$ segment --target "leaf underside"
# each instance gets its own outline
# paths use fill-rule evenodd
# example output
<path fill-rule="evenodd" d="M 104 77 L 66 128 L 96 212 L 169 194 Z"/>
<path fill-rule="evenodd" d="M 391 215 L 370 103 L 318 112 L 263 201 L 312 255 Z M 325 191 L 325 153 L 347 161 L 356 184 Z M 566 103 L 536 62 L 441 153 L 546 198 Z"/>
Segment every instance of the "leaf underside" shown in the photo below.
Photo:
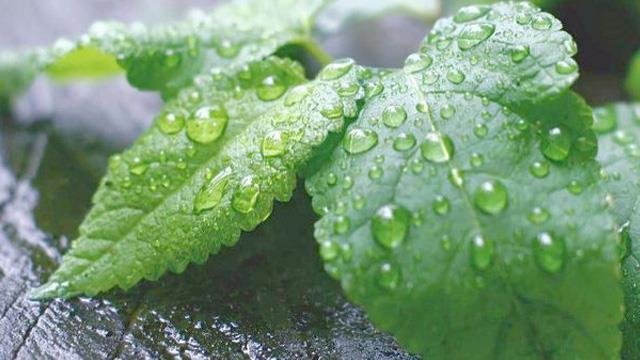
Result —
<path fill-rule="evenodd" d="M 405 70 L 383 75 L 379 81 L 383 91 L 367 101 L 358 120 L 347 129 L 345 139 L 322 169 L 305 184 L 322 219 L 316 225 L 316 237 L 329 274 L 340 280 L 347 294 L 366 309 L 376 325 L 394 334 L 407 349 L 429 358 L 518 359 L 549 358 L 616 358 L 622 340 L 617 326 L 622 318 L 622 294 L 619 287 L 618 239 L 614 220 L 608 213 L 605 190 L 599 186 L 600 166 L 593 160 L 597 147 L 591 127 L 592 111 L 577 95 L 566 91 L 577 77 L 574 43 L 556 19 L 524 3 L 507 3 L 462 9 L 454 19 L 440 20 L 418 54 L 408 57 Z"/>

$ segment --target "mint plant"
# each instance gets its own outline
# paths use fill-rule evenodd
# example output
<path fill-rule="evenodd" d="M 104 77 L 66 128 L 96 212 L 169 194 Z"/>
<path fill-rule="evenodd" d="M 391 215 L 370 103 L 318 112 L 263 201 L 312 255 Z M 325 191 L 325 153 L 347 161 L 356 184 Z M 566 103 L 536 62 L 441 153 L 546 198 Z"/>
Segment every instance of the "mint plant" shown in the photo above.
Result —
<path fill-rule="evenodd" d="M 439 20 L 416 52 L 407 56 L 403 69 L 366 68 L 349 59 L 330 61 L 311 34 L 340 30 L 345 22 L 397 9 L 422 17 L 432 14 L 435 4 L 417 8 L 413 2 L 236 1 L 209 14 L 196 14 L 182 23 L 155 28 L 101 22 L 77 42 L 60 41 L 51 49 L 0 56 L 0 96 L 16 96 L 40 71 L 58 79 L 115 74 L 124 71 L 130 83 L 139 89 L 159 91 L 167 102 L 151 126 L 127 151 L 113 156 L 77 238 L 58 269 L 46 283 L 31 292 L 36 300 L 93 295 L 118 287 L 127 290 L 143 280 L 158 280 L 167 270 L 178 273 L 237 242 L 242 231 L 251 231 L 271 215 L 274 200 L 288 201 L 301 175 L 319 218 L 314 233 L 327 273 L 338 281 L 350 299 L 363 307 L 379 328 L 391 333 L 410 351 L 428 358 L 617 358 L 634 358 L 640 355 L 637 222 L 635 189 L 640 155 L 637 142 L 640 106 L 619 104 L 595 110 L 570 88 L 578 78 L 577 44 L 557 19 L 526 1 L 464 6 L 452 17 Z M 296 60 L 284 57 L 282 47 L 298 44 L 325 66 L 313 80 Z"/>

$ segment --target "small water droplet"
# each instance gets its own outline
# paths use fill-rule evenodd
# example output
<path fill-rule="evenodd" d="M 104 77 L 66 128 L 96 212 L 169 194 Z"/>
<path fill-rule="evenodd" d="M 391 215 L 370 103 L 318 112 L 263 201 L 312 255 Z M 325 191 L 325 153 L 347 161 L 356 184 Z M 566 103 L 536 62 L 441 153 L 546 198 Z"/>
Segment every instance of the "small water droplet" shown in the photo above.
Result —
<path fill-rule="evenodd" d="M 544 161 L 537 161 L 530 165 L 529 169 L 531 174 L 536 177 L 539 178 L 543 178 L 549 175 L 550 169 L 550 165 L 548 162 Z"/>
<path fill-rule="evenodd" d="M 450 137 L 437 132 L 429 132 L 421 146 L 421 153 L 424 159 L 432 162 L 439 163 L 448 162 L 453 157 L 454 151 L 454 144 Z"/>
<path fill-rule="evenodd" d="M 402 106 L 387 106 L 383 112 L 382 118 L 385 125 L 391 128 L 396 128 L 402 125 L 406 121 L 407 117 L 407 113 Z"/>
<path fill-rule="evenodd" d="M 169 112 L 164 112 L 157 118 L 157 124 L 160 130 L 164 133 L 168 135 L 174 134 L 178 132 L 184 128 L 185 121 L 185 117 L 181 113 Z"/>
<path fill-rule="evenodd" d="M 399 151 L 404 151 L 408 150 L 412 148 L 416 145 L 416 139 L 414 135 L 413 134 L 401 133 L 395 139 L 393 145 L 394 150 Z"/>
<path fill-rule="evenodd" d="M 338 216 L 335 221 L 334 224 L 334 230 L 335 234 L 340 235 L 345 233 L 349 230 L 351 225 L 350 220 L 348 217 L 344 216 Z"/>
<path fill-rule="evenodd" d="M 483 138 L 487 136 L 488 134 L 488 126 L 483 123 L 477 123 L 474 127 L 474 134 L 479 138 Z"/>
<path fill-rule="evenodd" d="M 443 119 L 447 120 L 451 118 L 455 115 L 456 109 L 455 107 L 449 104 L 447 104 L 441 108 L 440 114 Z"/>
<path fill-rule="evenodd" d="M 337 243 L 334 242 L 329 240 L 325 240 L 320 243 L 320 247 L 319 251 L 321 256 L 324 261 L 331 261 L 337 258 L 338 254 L 339 256 L 340 249 Z"/>
<path fill-rule="evenodd" d="M 471 24 L 466 26 L 461 32 L 458 38 L 458 45 L 461 50 L 468 50 L 480 44 L 485 41 L 492 36 L 495 31 L 495 25 L 488 23 L 481 24 Z"/>
<path fill-rule="evenodd" d="M 348 97 L 355 96 L 358 92 L 360 90 L 360 86 L 356 82 L 350 83 L 352 82 L 342 82 L 336 91 L 340 97 Z"/>
<path fill-rule="evenodd" d="M 567 59 L 556 63 L 555 68 L 555 69 L 558 74 L 565 75 L 571 74 L 577 71 L 578 67 L 577 63 L 572 59 Z"/>
<path fill-rule="evenodd" d="M 139 157 L 134 157 L 130 165 L 130 170 L 131 174 L 139 176 L 144 174 L 147 170 L 148 168 L 148 164 L 142 161 L 143 160 Z"/>
<path fill-rule="evenodd" d="M 492 241 L 486 239 L 479 235 L 477 235 L 472 238 L 470 251 L 471 263 L 474 268 L 480 271 L 484 271 L 489 268 L 492 262 L 494 254 L 494 246 Z"/>
<path fill-rule="evenodd" d="M 187 136 L 192 140 L 199 143 L 209 143 L 218 139 L 222 134 L 226 127 L 228 120 L 228 116 L 226 110 L 220 105 L 212 105 L 214 106 L 200 108 L 191 116 L 187 122 Z"/>
<path fill-rule="evenodd" d="M 474 194 L 474 204 L 482 211 L 491 215 L 496 215 L 502 212 L 507 207 L 508 201 L 508 194 L 506 189 L 498 180 L 484 181 L 476 190 Z"/>
<path fill-rule="evenodd" d="M 453 18 L 455 22 L 459 23 L 463 23 L 478 19 L 482 17 L 489 12 L 491 8 L 486 5 L 474 5 L 470 6 L 467 6 L 460 9 Z"/>
<path fill-rule="evenodd" d="M 377 81 L 372 81 L 374 82 L 369 82 L 365 84 L 364 88 L 365 92 L 365 96 L 367 99 L 371 99 L 373 97 L 378 95 L 383 92 L 384 88 L 384 86 L 381 82 Z"/>
<path fill-rule="evenodd" d="M 236 190 L 233 198 L 232 207 L 237 211 L 244 214 L 247 214 L 254 210 L 258 197 L 260 193 L 260 188 L 257 182 L 253 176 L 247 176 L 241 180 L 240 186 Z"/>
<path fill-rule="evenodd" d="M 509 48 L 509 55 L 511 59 L 514 63 L 520 63 L 530 55 L 530 50 L 528 46 L 518 45 L 512 46 L 514 47 Z"/>
<path fill-rule="evenodd" d="M 288 141 L 288 135 L 280 130 L 275 130 L 268 133 L 264 138 L 262 142 L 261 148 L 261 152 L 263 156 L 268 157 L 274 157 L 279 156 L 285 153 L 287 147 Z"/>
<path fill-rule="evenodd" d="M 532 27 L 536 30 L 542 30 L 540 31 L 548 30 L 551 28 L 552 24 L 552 20 L 549 15 L 545 14 L 539 14 L 534 17 L 532 23 Z"/>
<path fill-rule="evenodd" d="M 477 153 L 473 153 L 470 158 L 470 163 L 472 167 L 476 168 L 481 167 L 484 163 L 484 156 L 481 154 Z"/>
<path fill-rule="evenodd" d="M 405 62 L 404 67 L 404 71 L 408 73 L 415 73 L 427 69 L 432 63 L 432 58 L 428 55 L 421 53 L 415 53 L 408 56 Z"/>
<path fill-rule="evenodd" d="M 439 215 L 445 215 L 449 212 L 450 208 L 450 204 L 449 200 L 445 197 L 441 196 L 437 196 L 434 201 L 432 207 L 435 213 Z"/>
<path fill-rule="evenodd" d="M 355 60 L 347 58 L 335 61 L 324 68 L 319 75 L 320 79 L 325 80 L 334 80 L 340 78 L 349 72 L 355 64 Z"/>
<path fill-rule="evenodd" d="M 458 188 L 462 188 L 464 184 L 464 171 L 457 168 L 452 168 L 449 173 L 448 178 L 451 184 L 456 187 Z"/>
<path fill-rule="evenodd" d="M 567 131 L 559 127 L 554 127 L 548 131 L 541 144 L 543 155 L 549 159 L 555 161 L 562 161 L 568 158 L 571 147 L 571 139 Z"/>
<path fill-rule="evenodd" d="M 376 165 L 375 165 L 369 170 L 368 175 L 370 179 L 375 180 L 381 178 L 383 174 L 383 169 L 380 167 Z"/>
<path fill-rule="evenodd" d="M 337 175 L 334 173 L 329 173 L 327 177 L 326 181 L 329 186 L 335 186 L 337 183 Z"/>
<path fill-rule="evenodd" d="M 561 270 L 564 264 L 566 253 L 566 247 L 565 242 L 561 239 L 554 238 L 551 234 L 544 232 L 537 235 L 533 242 L 533 250 L 536 262 L 544 271 L 551 273 L 556 273 Z"/>
<path fill-rule="evenodd" d="M 567 188 L 571 194 L 577 195 L 581 194 L 583 190 L 582 186 L 579 181 L 574 180 L 572 181 L 571 181 Z"/>
<path fill-rule="evenodd" d="M 385 205 L 379 209 L 373 217 L 371 224 L 371 231 L 375 240 L 382 246 L 389 249 L 395 248 L 401 245 L 405 240 L 408 234 L 411 220 L 411 215 L 409 211 L 402 207 L 395 205 Z"/>
<path fill-rule="evenodd" d="M 456 84 L 461 84 L 465 79 L 465 74 L 460 71 L 456 69 L 451 69 L 447 74 L 447 78 L 451 83 Z"/>
<path fill-rule="evenodd" d="M 540 207 L 534 207 L 528 216 L 528 218 L 532 223 L 537 224 L 543 223 L 547 221 L 548 220 L 550 216 L 549 212 L 545 209 Z"/>
<path fill-rule="evenodd" d="M 285 98 L 284 103 L 285 106 L 289 107 L 301 102 L 310 94 L 311 90 L 310 86 L 306 84 L 300 85 L 295 87 L 289 92 Z"/>
<path fill-rule="evenodd" d="M 399 285 L 400 279 L 400 270 L 395 266 L 390 263 L 386 262 L 380 265 L 378 273 L 378 282 L 381 287 L 387 290 L 394 290 Z"/>
<path fill-rule="evenodd" d="M 231 168 L 227 167 L 213 178 L 209 183 L 204 186 L 196 196 L 194 202 L 194 211 L 198 214 L 202 212 L 213 208 L 219 205 L 224 195 L 227 184 L 232 173 Z"/>
<path fill-rule="evenodd" d="M 377 133 L 373 131 L 368 129 L 352 128 L 347 133 L 343 141 L 343 147 L 346 152 L 350 154 L 359 154 L 370 150 L 376 145 L 378 141 L 378 137 Z"/>
<path fill-rule="evenodd" d="M 602 108 L 598 108 L 594 110 L 594 120 L 593 129 L 598 133 L 607 133 L 614 130 L 617 126 L 616 114 L 612 107 L 604 107 Z"/>
<path fill-rule="evenodd" d="M 335 104 L 327 106 L 320 111 L 321 115 L 328 119 L 337 119 L 343 117 L 344 113 L 344 108 L 342 103 L 335 103 Z"/>
<path fill-rule="evenodd" d="M 238 55 L 241 48 L 240 44 L 232 42 L 226 39 L 220 42 L 217 47 L 216 51 L 220 57 L 227 58 L 233 58 Z"/>
<path fill-rule="evenodd" d="M 287 89 L 287 85 L 278 77 L 274 75 L 270 75 L 263 79 L 263 81 L 257 86 L 256 93 L 258 98 L 264 101 L 272 101 L 278 99 L 285 93 Z"/>

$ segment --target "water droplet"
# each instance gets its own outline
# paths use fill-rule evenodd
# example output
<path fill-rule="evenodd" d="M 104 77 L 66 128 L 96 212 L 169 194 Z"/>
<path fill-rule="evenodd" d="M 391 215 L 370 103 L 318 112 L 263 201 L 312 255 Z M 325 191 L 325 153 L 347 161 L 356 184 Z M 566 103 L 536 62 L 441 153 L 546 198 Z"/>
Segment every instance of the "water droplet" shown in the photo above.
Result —
<path fill-rule="evenodd" d="M 516 22 L 520 25 L 526 25 L 530 23 L 532 18 L 531 14 L 527 13 L 519 13 L 516 17 Z"/>
<path fill-rule="evenodd" d="M 376 165 L 375 165 L 369 170 L 368 175 L 370 179 L 375 180 L 381 178 L 383 174 L 383 169 L 380 167 Z"/>
<path fill-rule="evenodd" d="M 634 139 L 633 135 L 623 130 L 617 130 L 614 134 L 613 138 L 614 142 L 620 145 L 626 145 L 631 143 Z"/>
<path fill-rule="evenodd" d="M 454 151 L 454 145 L 450 137 L 437 132 L 429 132 L 426 136 L 425 140 L 421 146 L 421 154 L 426 160 L 437 163 L 441 163 L 448 162 L 453 157 Z"/>
<path fill-rule="evenodd" d="M 483 138 L 487 136 L 489 128 L 483 123 L 477 123 L 474 127 L 474 134 L 479 138 Z"/>
<path fill-rule="evenodd" d="M 235 210 L 241 213 L 245 214 L 249 213 L 254 210 L 258 197 L 260 193 L 260 189 L 258 184 L 253 176 L 247 176 L 242 179 L 241 183 L 234 195 L 232 206 Z"/>
<path fill-rule="evenodd" d="M 400 281 L 400 270 L 395 266 L 386 262 L 380 265 L 378 277 L 378 282 L 381 287 L 388 290 L 394 290 L 398 285 Z"/>
<path fill-rule="evenodd" d="M 477 153 L 473 153 L 470 158 L 470 165 L 471 163 L 472 167 L 477 168 L 483 165 L 484 163 L 484 156 L 481 154 Z"/>
<path fill-rule="evenodd" d="M 479 235 L 477 235 L 472 238 L 470 251 L 471 263 L 474 268 L 480 271 L 484 271 L 489 268 L 492 262 L 494 254 L 494 246 L 492 241 L 486 239 Z"/>
<path fill-rule="evenodd" d="M 568 157 L 571 146 L 571 139 L 567 131 L 559 127 L 554 127 L 548 131 L 547 136 L 544 137 L 541 146 L 543 155 L 549 159 L 555 161 L 563 161 Z"/>
<path fill-rule="evenodd" d="M 617 126 L 616 114 L 612 107 L 605 107 L 603 108 L 598 108 L 594 110 L 594 120 L 593 129 L 598 133 L 607 133 L 614 130 Z"/>
<path fill-rule="evenodd" d="M 425 102 L 421 102 L 416 105 L 416 110 L 421 113 L 428 113 L 429 111 L 429 107 Z"/>
<path fill-rule="evenodd" d="M 555 69 L 558 74 L 566 75 L 571 74 L 577 71 L 578 67 L 577 63 L 572 59 L 569 59 L 558 62 L 555 66 Z"/>
<path fill-rule="evenodd" d="M 427 69 L 432 63 L 432 58 L 428 55 L 421 53 L 415 53 L 408 56 L 405 62 L 404 67 L 404 71 L 408 73 L 415 73 Z"/>
<path fill-rule="evenodd" d="M 486 23 L 482 24 L 471 24 L 466 26 L 461 32 L 458 38 L 458 45 L 461 50 L 468 50 L 480 44 L 485 41 L 492 36 L 495 31 L 495 27 L 493 24 Z"/>
<path fill-rule="evenodd" d="M 441 108 L 440 114 L 442 118 L 446 120 L 451 118 L 455 115 L 456 109 L 455 107 L 449 104 L 447 104 Z"/>
<path fill-rule="evenodd" d="M 335 186 L 337 183 L 337 175 L 334 173 L 329 173 L 326 181 L 329 186 Z"/>
<path fill-rule="evenodd" d="M 532 27 L 537 30 L 541 30 L 541 31 L 550 29 L 552 25 L 552 20 L 549 15 L 545 14 L 542 14 L 538 15 L 533 18 Z"/>
<path fill-rule="evenodd" d="M 453 18 L 455 22 L 460 23 L 468 22 L 474 20 L 478 19 L 484 16 L 488 12 L 489 12 L 491 8 L 485 5 L 476 5 L 474 6 L 469 6 L 461 8 L 456 14 Z"/>
<path fill-rule="evenodd" d="M 445 215 L 449 212 L 450 208 L 450 204 L 449 200 L 445 197 L 441 196 L 437 196 L 434 201 L 432 207 L 435 213 L 439 215 Z"/>
<path fill-rule="evenodd" d="M 401 133 L 395 139 L 393 145 L 394 150 L 399 151 L 404 151 L 408 150 L 412 148 L 416 145 L 416 139 L 414 135 L 413 134 Z"/>
<path fill-rule="evenodd" d="M 536 262 L 544 271 L 551 273 L 556 273 L 561 270 L 564 264 L 566 252 L 566 246 L 563 240 L 554 238 L 551 234 L 544 232 L 537 235 L 533 242 L 533 249 Z"/>
<path fill-rule="evenodd" d="M 530 165 L 529 169 L 531 174 L 536 177 L 539 178 L 543 178 L 549 175 L 550 169 L 550 165 L 548 162 L 544 161 L 537 161 Z"/>
<path fill-rule="evenodd" d="M 582 185 L 578 181 L 574 180 L 572 181 L 571 181 L 567 188 L 571 194 L 578 195 L 583 191 Z"/>
<path fill-rule="evenodd" d="M 209 143 L 218 139 L 222 134 L 228 122 L 228 116 L 226 110 L 220 105 L 212 105 L 214 106 L 200 108 L 191 116 L 187 122 L 187 136 L 192 140 L 199 143 Z"/>
<path fill-rule="evenodd" d="M 285 93 L 287 89 L 287 85 L 278 77 L 274 75 L 270 75 L 265 78 L 257 87 L 256 92 L 258 98 L 264 101 L 271 101 L 275 100 L 279 98 Z"/>
<path fill-rule="evenodd" d="M 508 194 L 506 189 L 498 180 L 484 181 L 476 190 L 474 194 L 474 203 L 480 210 L 488 214 L 495 215 L 499 214 L 506 208 L 508 201 Z"/>
<path fill-rule="evenodd" d="M 135 157 L 130 165 L 130 170 L 131 174 L 139 176 L 143 174 L 147 171 L 149 165 L 142 161 L 140 157 Z"/>
<path fill-rule="evenodd" d="M 344 108 L 342 103 L 335 103 L 335 104 L 328 106 L 320 111 L 321 114 L 325 117 L 329 119 L 337 119 L 343 117 L 344 113 Z"/>
<path fill-rule="evenodd" d="M 449 173 L 448 178 L 451 184 L 456 187 L 458 188 L 462 188 L 464 184 L 464 171 L 457 168 L 452 168 Z"/>
<path fill-rule="evenodd" d="M 514 63 L 520 63 L 530 55 L 530 50 L 528 46 L 519 45 L 515 45 L 509 49 L 509 55 L 511 59 Z"/>
<path fill-rule="evenodd" d="M 576 55 L 578 51 L 578 47 L 576 42 L 572 39 L 566 39 L 563 44 L 567 55 L 572 56 Z"/>
<path fill-rule="evenodd" d="M 450 82 L 454 84 L 458 84 L 462 83 L 465 79 L 465 74 L 460 71 L 456 69 L 451 69 L 447 74 L 447 78 Z"/>
<path fill-rule="evenodd" d="M 157 118 L 157 124 L 160 130 L 167 135 L 174 134 L 178 132 L 183 129 L 185 122 L 185 118 L 182 114 L 178 113 L 170 112 L 164 112 Z"/>
<path fill-rule="evenodd" d="M 335 259 L 336 259 L 339 254 L 340 250 L 339 246 L 335 242 L 328 240 L 321 242 L 319 251 L 321 256 L 323 260 L 327 261 L 331 261 Z"/>
<path fill-rule="evenodd" d="M 396 128 L 402 125 L 406 121 L 407 117 L 407 113 L 402 106 L 388 106 L 383 112 L 382 118 L 385 125 L 391 128 Z"/>
<path fill-rule="evenodd" d="M 374 239 L 382 246 L 389 249 L 395 248 L 401 245 L 405 240 L 409 230 L 411 219 L 411 215 L 409 211 L 402 207 L 394 205 L 385 205 L 379 209 L 373 217 L 371 224 L 371 229 Z"/>
<path fill-rule="evenodd" d="M 268 133 L 264 138 L 262 142 L 261 151 L 262 155 L 266 157 L 273 157 L 281 155 L 285 153 L 288 142 L 288 135 L 279 130 L 275 130 Z"/>
<path fill-rule="evenodd" d="M 240 44 L 234 43 L 226 39 L 219 43 L 216 49 L 216 51 L 220 57 L 227 58 L 232 58 L 238 55 L 239 52 L 241 48 Z"/>
<path fill-rule="evenodd" d="M 343 141 L 343 146 L 344 150 L 350 154 L 359 154 L 368 151 L 376 145 L 378 141 L 378 137 L 377 133 L 373 131 L 368 129 L 352 128 L 347 133 Z"/>
<path fill-rule="evenodd" d="M 349 218 L 344 216 L 338 216 L 335 221 L 334 224 L 334 230 L 335 234 L 340 235 L 346 233 L 350 228 L 351 223 Z"/>
<path fill-rule="evenodd" d="M 194 211 L 198 214 L 206 210 L 212 209 L 220 204 L 230 177 L 232 173 L 231 168 L 227 167 L 213 178 L 209 183 L 204 186 L 196 196 L 194 202 Z"/>
<path fill-rule="evenodd" d="M 383 92 L 384 88 L 384 86 L 381 82 L 377 81 L 373 81 L 375 82 L 370 82 L 366 83 L 364 87 L 365 91 L 365 96 L 367 99 L 371 99 L 373 97 L 378 95 Z"/>
<path fill-rule="evenodd" d="M 549 212 L 545 209 L 540 207 L 534 207 L 528 216 L 528 218 L 532 223 L 537 224 L 543 223 L 547 221 L 548 220 L 550 216 Z"/>
<path fill-rule="evenodd" d="M 285 106 L 289 107 L 301 102 L 308 96 L 311 91 L 310 85 L 304 84 L 306 85 L 300 85 L 295 87 L 289 92 L 285 98 L 284 103 Z"/>
<path fill-rule="evenodd" d="M 355 63 L 353 59 L 342 59 L 333 62 L 325 67 L 321 72 L 319 76 L 321 80 L 334 80 L 340 78 L 346 74 L 351 70 Z"/>
<path fill-rule="evenodd" d="M 338 95 L 342 97 L 348 97 L 355 96 L 358 92 L 360 90 L 360 86 L 355 82 L 352 83 L 348 82 L 343 82 L 345 83 L 341 83 L 337 90 Z"/>

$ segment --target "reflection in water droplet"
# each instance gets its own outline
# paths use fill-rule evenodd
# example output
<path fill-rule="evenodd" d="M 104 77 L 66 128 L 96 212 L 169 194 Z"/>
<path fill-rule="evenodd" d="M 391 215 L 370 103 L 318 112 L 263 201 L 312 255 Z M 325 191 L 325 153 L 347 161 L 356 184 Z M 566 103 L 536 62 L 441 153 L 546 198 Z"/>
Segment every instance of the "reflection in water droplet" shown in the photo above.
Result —
<path fill-rule="evenodd" d="M 340 235 L 345 233 L 350 229 L 351 223 L 349 218 L 344 216 L 338 216 L 335 221 L 334 224 L 334 230 L 335 234 Z"/>

